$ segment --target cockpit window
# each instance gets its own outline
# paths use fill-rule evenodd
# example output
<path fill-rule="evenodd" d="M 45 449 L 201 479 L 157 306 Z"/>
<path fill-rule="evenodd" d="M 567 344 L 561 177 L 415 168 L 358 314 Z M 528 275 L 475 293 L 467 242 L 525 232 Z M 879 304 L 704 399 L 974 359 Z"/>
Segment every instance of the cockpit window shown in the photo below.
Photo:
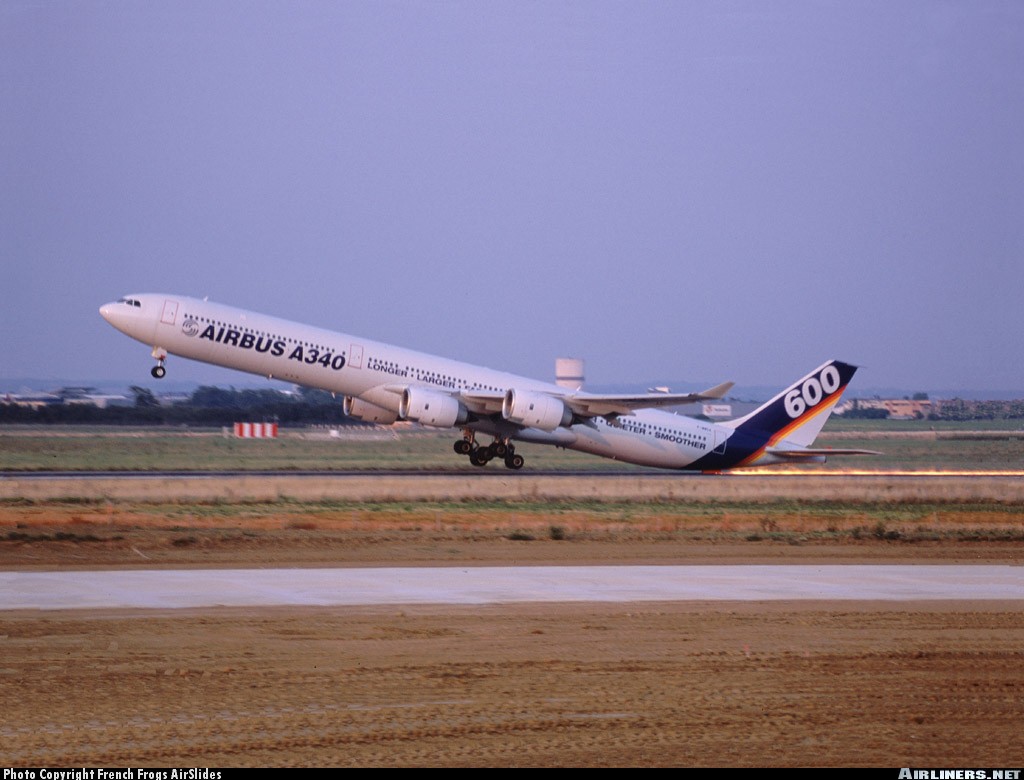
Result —
<path fill-rule="evenodd" d="M 136 307 L 141 307 L 141 302 L 135 299 L 126 298 L 122 298 L 117 302 Z"/>

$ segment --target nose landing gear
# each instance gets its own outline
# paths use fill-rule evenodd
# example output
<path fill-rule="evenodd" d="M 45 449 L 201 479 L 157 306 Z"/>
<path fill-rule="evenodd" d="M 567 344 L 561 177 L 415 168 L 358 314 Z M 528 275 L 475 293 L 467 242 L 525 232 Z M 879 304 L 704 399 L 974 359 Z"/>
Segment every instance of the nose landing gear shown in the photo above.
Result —
<path fill-rule="evenodd" d="M 165 349 L 158 347 L 154 347 L 151 354 L 157 361 L 157 365 L 151 369 L 151 375 L 157 379 L 162 379 L 166 374 L 166 369 L 164 365 L 167 355 L 167 353 Z"/>

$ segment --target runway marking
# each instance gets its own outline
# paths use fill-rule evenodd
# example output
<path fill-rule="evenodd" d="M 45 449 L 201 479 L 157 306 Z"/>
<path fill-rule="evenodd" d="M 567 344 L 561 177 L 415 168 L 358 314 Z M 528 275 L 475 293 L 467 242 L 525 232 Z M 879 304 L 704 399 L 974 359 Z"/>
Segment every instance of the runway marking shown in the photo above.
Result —
<path fill-rule="evenodd" d="M 0 572 L 0 610 L 40 609 L 143 608 L 165 609 L 226 606 L 341 606 L 399 604 L 483 604 L 574 602 L 821 600 L 1024 600 L 1024 567 L 1004 565 L 722 565 L 716 566 L 565 566 L 214 570 L 149 570 L 21 572 Z"/>

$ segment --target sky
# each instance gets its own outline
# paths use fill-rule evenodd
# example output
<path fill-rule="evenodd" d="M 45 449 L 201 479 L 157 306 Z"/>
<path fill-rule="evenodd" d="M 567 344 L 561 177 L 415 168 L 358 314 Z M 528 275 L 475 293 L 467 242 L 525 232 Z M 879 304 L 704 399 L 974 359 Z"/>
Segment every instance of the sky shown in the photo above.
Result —
<path fill-rule="evenodd" d="M 1024 397 L 1024 2 L 932 0 L 534 1 L 2 0 L 0 19 L 0 378 L 124 379 L 151 386 L 149 349 L 114 330 L 97 314 L 99 305 L 128 293 L 159 292 L 200 297 L 542 379 L 552 379 L 556 356 L 582 357 L 590 385 L 684 382 L 784 386 L 832 357 L 863 366 L 853 385 L 919 391 L 980 387 Z M 171 357 L 167 379 L 224 384 L 247 382 L 245 375 Z"/>

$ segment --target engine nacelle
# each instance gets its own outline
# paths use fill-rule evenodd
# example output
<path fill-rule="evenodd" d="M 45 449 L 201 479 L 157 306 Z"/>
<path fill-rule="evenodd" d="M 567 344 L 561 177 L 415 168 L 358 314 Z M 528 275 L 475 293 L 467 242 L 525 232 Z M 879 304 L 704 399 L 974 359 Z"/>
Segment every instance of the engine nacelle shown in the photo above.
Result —
<path fill-rule="evenodd" d="M 464 423 L 468 418 L 468 411 L 455 397 L 420 387 L 408 387 L 403 391 L 399 405 L 399 419 L 414 421 L 424 425 L 436 427 L 451 427 Z"/>
<path fill-rule="evenodd" d="M 568 426 L 572 420 L 572 411 L 557 397 L 541 393 L 508 389 L 502 407 L 502 415 L 509 422 L 550 432 L 561 426 Z"/>
<path fill-rule="evenodd" d="M 343 411 L 348 416 L 361 421 L 383 425 L 390 425 L 398 419 L 397 413 L 383 408 L 357 398 L 347 396 L 343 397 Z"/>

